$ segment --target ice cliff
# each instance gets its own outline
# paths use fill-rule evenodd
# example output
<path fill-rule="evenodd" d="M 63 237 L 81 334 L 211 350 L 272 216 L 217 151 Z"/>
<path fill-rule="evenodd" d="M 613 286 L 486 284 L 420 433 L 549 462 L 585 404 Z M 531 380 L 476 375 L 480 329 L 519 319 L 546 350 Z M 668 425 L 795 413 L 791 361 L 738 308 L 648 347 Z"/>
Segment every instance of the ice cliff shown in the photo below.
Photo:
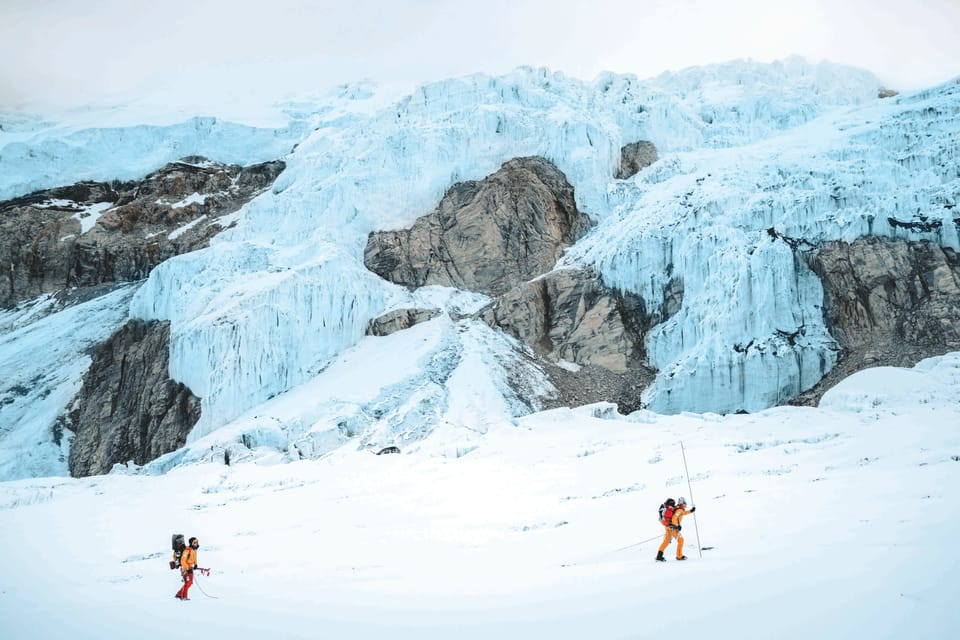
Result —
<path fill-rule="evenodd" d="M 663 75 L 646 81 L 607 73 L 588 83 L 542 69 L 523 68 L 503 77 L 478 75 L 427 85 L 382 109 L 352 108 L 366 97 L 357 92 L 283 130 L 228 130 L 196 139 L 197 120 L 171 129 L 134 128 L 127 152 L 111 156 L 118 134 L 88 131 L 32 139 L 25 134 L 0 149 L 0 183 L 0 193 L 8 195 L 44 184 L 51 174 L 92 177 L 87 165 L 118 172 L 122 157 L 159 165 L 160 159 L 136 151 L 165 148 L 179 135 L 177 149 L 244 164 L 282 155 L 287 167 L 269 192 L 248 203 L 208 248 L 163 262 L 134 294 L 129 310 L 133 318 L 170 321 L 170 374 L 203 399 L 202 418 L 189 439 L 194 443 L 233 421 L 233 432 L 258 433 L 281 449 L 292 434 L 332 430 L 355 435 L 349 420 L 383 425 L 382 415 L 344 420 L 339 399 L 302 390 L 324 384 L 350 353 L 372 348 L 364 334 L 369 321 L 386 310 L 427 298 L 448 310 L 475 310 L 484 301 L 450 291 L 407 291 L 380 279 L 363 267 L 363 250 L 370 232 L 404 228 L 432 209 L 453 182 L 482 179 L 514 157 L 541 156 L 555 164 L 574 187 L 577 204 L 597 225 L 564 256 L 560 266 L 594 267 L 606 285 L 641 296 L 648 310 L 662 308 L 666 291 L 682 283 L 682 307 L 647 336 L 650 362 L 660 371 L 642 401 L 657 412 L 754 410 L 785 402 L 816 383 L 836 362 L 836 346 L 824 324 L 821 282 L 797 255 L 797 247 L 870 235 L 929 241 L 960 250 L 954 208 L 960 188 L 960 85 L 954 82 L 917 93 L 879 100 L 880 81 L 865 71 L 792 59 L 768 65 L 742 61 Z M 442 432 L 462 420 L 486 428 L 462 409 L 482 411 L 484 402 L 455 399 L 454 384 L 463 363 L 504 341 L 478 326 L 458 330 L 447 316 L 431 321 L 435 334 L 416 362 L 421 414 Z M 487 354 L 487 365 L 472 367 L 472 384 L 500 390 L 503 401 L 490 410 L 506 418 L 532 409 L 528 399 L 510 397 L 505 380 L 517 371 L 499 370 Z M 660 154 L 657 162 L 628 179 L 614 179 L 623 145 L 650 140 Z M 270 411 L 295 389 L 306 409 L 294 420 Z M 383 412 L 404 410 L 382 389 L 362 402 L 378 397 Z M 394 392 L 406 384 L 397 379 L 384 384 Z"/>

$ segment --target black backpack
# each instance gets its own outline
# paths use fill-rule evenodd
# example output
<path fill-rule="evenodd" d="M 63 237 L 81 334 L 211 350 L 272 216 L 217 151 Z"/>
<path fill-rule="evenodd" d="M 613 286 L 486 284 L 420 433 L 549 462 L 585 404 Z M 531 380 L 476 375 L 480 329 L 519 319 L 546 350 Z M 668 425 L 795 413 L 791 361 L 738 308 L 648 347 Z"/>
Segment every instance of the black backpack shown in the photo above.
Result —
<path fill-rule="evenodd" d="M 170 569 L 173 570 L 180 567 L 180 560 L 182 553 L 186 547 L 186 546 L 183 534 L 173 534 L 172 538 L 173 560 L 170 561 Z"/>

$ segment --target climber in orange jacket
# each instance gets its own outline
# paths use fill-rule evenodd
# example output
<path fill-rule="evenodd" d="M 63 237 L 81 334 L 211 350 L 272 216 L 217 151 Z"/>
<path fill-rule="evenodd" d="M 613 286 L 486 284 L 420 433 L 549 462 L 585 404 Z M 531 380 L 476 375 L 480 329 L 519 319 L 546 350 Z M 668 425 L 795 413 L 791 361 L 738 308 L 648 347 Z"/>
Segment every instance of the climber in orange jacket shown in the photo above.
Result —
<path fill-rule="evenodd" d="M 181 600 L 189 600 L 188 596 L 188 592 L 193 583 L 193 573 L 197 566 L 197 551 L 199 547 L 198 539 L 195 537 L 191 537 L 188 545 L 181 554 L 180 563 L 181 574 L 183 581 L 183 585 L 177 593 L 175 597 Z"/>
<path fill-rule="evenodd" d="M 681 533 L 681 522 L 684 516 L 695 511 L 695 505 L 688 510 L 686 508 L 686 501 L 684 497 L 679 497 L 669 524 L 665 524 L 665 534 L 662 543 L 659 548 L 656 558 L 657 561 L 665 561 L 664 552 L 669 545 L 672 539 L 677 539 L 677 547 L 676 560 L 684 560 L 688 559 L 683 554 L 684 539 Z"/>

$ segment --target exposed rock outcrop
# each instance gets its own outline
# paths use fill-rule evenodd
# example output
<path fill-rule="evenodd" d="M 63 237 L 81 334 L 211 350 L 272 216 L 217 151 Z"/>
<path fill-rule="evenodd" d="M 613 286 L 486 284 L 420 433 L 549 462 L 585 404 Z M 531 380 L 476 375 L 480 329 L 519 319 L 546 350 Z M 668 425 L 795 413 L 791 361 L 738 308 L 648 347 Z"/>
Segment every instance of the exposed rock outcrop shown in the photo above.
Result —
<path fill-rule="evenodd" d="M 838 364 L 819 384 L 796 399 L 795 404 L 816 404 L 824 392 L 845 377 L 864 368 L 876 366 L 912 366 L 924 358 L 960 349 L 960 257 L 951 249 L 926 242 L 912 242 L 866 237 L 849 244 L 840 241 L 827 243 L 806 257 L 810 266 L 821 278 L 825 297 L 824 312 L 828 326 L 841 348 Z"/>
<path fill-rule="evenodd" d="M 557 392 L 556 397 L 540 399 L 541 408 L 572 407 L 601 402 L 614 402 L 623 414 L 641 408 L 641 393 L 654 379 L 655 371 L 647 367 L 644 345 L 645 333 L 653 323 L 639 297 L 623 294 L 604 286 L 595 271 L 580 269 L 563 269 L 550 272 L 541 277 L 519 285 L 477 314 L 488 324 L 505 331 L 531 347 L 540 360 L 540 365 Z"/>
<path fill-rule="evenodd" d="M 550 398 L 541 398 L 540 403 L 543 410 L 562 407 L 574 407 L 601 402 L 616 402 L 618 412 L 625 415 L 644 407 L 641 401 L 642 392 L 653 382 L 656 371 L 641 365 L 623 373 L 614 372 L 599 366 L 591 365 L 573 369 L 545 363 L 540 363 L 551 383 L 557 390 L 557 396 Z"/>
<path fill-rule="evenodd" d="M 643 169 L 657 161 L 658 157 L 658 153 L 654 143 L 647 141 L 637 141 L 623 146 L 621 149 L 621 155 L 620 164 L 613 176 L 618 179 L 625 179 L 633 176 Z"/>
<path fill-rule="evenodd" d="M 589 219 L 577 210 L 572 186 L 555 166 L 543 158 L 529 157 L 510 160 L 500 170 L 483 180 L 458 183 L 449 189 L 434 212 L 417 220 L 410 230 L 371 233 L 365 251 L 365 264 L 370 270 L 395 283 L 409 286 L 444 285 L 494 295 L 505 293 L 514 286 L 552 269 L 564 249 L 584 234 L 590 225 Z"/>
<path fill-rule="evenodd" d="M 76 477 L 106 473 L 117 463 L 133 462 L 143 464 L 184 445 L 187 435 L 200 416 L 200 401 L 185 386 L 170 379 L 168 373 L 169 323 L 131 321 L 92 354 L 92 364 L 84 377 L 83 386 L 68 416 L 66 426 L 75 432 L 69 455 L 69 472 Z"/>
<path fill-rule="evenodd" d="M 625 295 L 604 286 L 595 271 L 579 269 L 553 270 L 562 250 L 589 229 L 589 220 L 576 210 L 573 190 L 562 173 L 542 158 L 518 158 L 506 163 L 498 172 L 481 181 L 457 184 L 448 191 L 435 212 L 419 219 L 410 230 L 370 234 L 365 254 L 366 267 L 391 281 L 412 287 L 440 284 L 492 295 L 496 300 L 475 316 L 527 344 L 558 391 L 557 397 L 540 399 L 544 407 L 571 406 L 613 400 L 626 412 L 639 408 L 640 394 L 653 378 L 653 371 L 645 367 L 644 337 L 652 322 L 639 297 Z M 399 310 L 372 321 L 368 333 L 379 335 L 399 330 L 434 316 L 422 310 Z M 656 160 L 656 150 L 651 143 L 639 142 L 624 148 L 624 164 L 635 169 Z M 676 282 L 669 293 L 668 312 L 675 312 L 682 298 L 682 286 Z"/>
<path fill-rule="evenodd" d="M 595 365 L 614 372 L 622 373 L 644 361 L 643 336 L 649 325 L 642 300 L 634 296 L 624 296 L 604 286 L 595 272 L 578 269 L 560 269 L 514 287 L 479 314 L 488 325 L 500 328 L 532 347 L 535 353 L 552 361 L 564 360 L 581 365 Z"/>
<path fill-rule="evenodd" d="M 28 298 L 69 288 L 133 281 L 145 278 L 156 265 L 171 257 L 206 246 L 210 238 L 224 228 L 217 219 L 236 210 L 270 186 L 285 166 L 281 160 L 243 167 L 212 162 L 195 156 L 168 165 L 137 182 L 86 182 L 39 192 L 0 203 L 0 308 L 11 307 Z"/>
<path fill-rule="evenodd" d="M 367 335 L 384 336 L 409 328 L 417 324 L 428 321 L 440 315 L 441 311 L 437 309 L 415 309 L 411 308 L 395 310 L 384 314 L 370 321 L 366 333 Z"/>

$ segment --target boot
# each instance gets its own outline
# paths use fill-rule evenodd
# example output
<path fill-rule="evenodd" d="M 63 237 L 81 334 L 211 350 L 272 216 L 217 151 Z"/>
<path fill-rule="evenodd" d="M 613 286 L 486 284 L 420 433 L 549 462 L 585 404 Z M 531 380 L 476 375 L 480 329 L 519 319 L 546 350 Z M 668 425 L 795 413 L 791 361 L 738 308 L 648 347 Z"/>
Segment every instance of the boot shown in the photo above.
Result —
<path fill-rule="evenodd" d="M 657 561 L 665 561 L 665 557 L 664 556 L 663 551 L 658 551 L 657 555 L 655 559 Z"/>
<path fill-rule="evenodd" d="M 688 558 L 685 555 L 675 558 L 679 561 L 683 561 L 687 559 Z"/>

